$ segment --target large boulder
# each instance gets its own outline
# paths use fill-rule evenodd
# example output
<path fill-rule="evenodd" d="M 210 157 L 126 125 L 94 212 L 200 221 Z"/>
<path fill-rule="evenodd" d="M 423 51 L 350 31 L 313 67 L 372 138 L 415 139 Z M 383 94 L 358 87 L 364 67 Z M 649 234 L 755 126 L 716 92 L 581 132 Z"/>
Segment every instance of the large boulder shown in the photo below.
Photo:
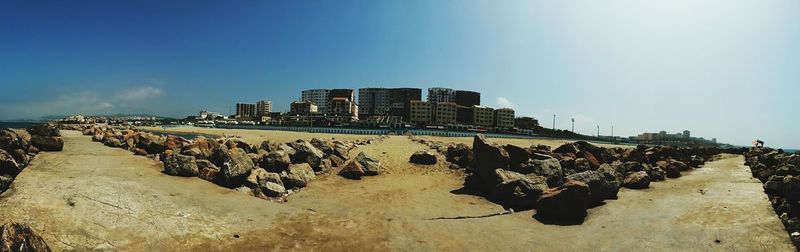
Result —
<path fill-rule="evenodd" d="M 19 135 L 10 129 L 4 129 L 0 131 L 0 149 L 8 151 L 12 151 L 15 149 L 27 149 L 27 145 Z"/>
<path fill-rule="evenodd" d="M 313 138 L 310 142 L 311 144 L 319 150 L 323 152 L 325 156 L 328 156 L 334 154 L 335 147 L 333 143 L 329 140 L 325 140 L 317 138 Z"/>
<path fill-rule="evenodd" d="M 381 171 L 381 162 L 376 159 L 372 157 L 364 152 L 360 152 L 356 157 L 355 160 L 360 163 L 363 167 L 364 173 L 367 176 L 373 176 L 378 175 Z"/>
<path fill-rule="evenodd" d="M 0 174 L 8 174 L 14 176 L 18 175 L 22 171 L 24 167 L 19 165 L 11 154 L 0 148 Z"/>
<path fill-rule="evenodd" d="M 114 137 L 106 137 L 104 140 L 103 144 L 109 147 L 118 148 L 119 148 L 123 147 L 124 144 L 123 143 L 121 140 Z"/>
<path fill-rule="evenodd" d="M 270 172 L 274 172 L 278 173 L 286 170 L 291 163 L 290 155 L 286 152 L 281 150 L 277 150 L 268 153 L 262 157 L 259 166 L 265 169 Z"/>
<path fill-rule="evenodd" d="M 49 136 L 61 136 L 59 131 L 58 128 L 53 124 L 47 123 L 45 124 L 37 124 L 29 127 L 25 130 L 28 132 L 32 135 Z"/>
<path fill-rule="evenodd" d="M 437 157 L 435 152 L 430 150 L 421 150 L 412 154 L 409 161 L 410 162 L 415 164 L 432 165 L 437 163 Z"/>
<path fill-rule="evenodd" d="M 681 176 L 680 172 L 684 169 L 681 167 L 686 166 L 684 163 L 677 161 L 668 161 L 666 167 L 665 166 L 666 177 L 671 178 L 677 178 Z M 661 167 L 662 166 L 657 164 L 657 166 Z"/>
<path fill-rule="evenodd" d="M 291 157 L 293 163 L 308 163 L 314 170 L 318 170 L 321 162 L 324 157 L 324 153 L 315 147 L 309 142 L 304 140 L 299 140 L 293 143 L 293 148 L 297 151 Z"/>
<path fill-rule="evenodd" d="M 591 191 L 588 185 L 582 182 L 570 180 L 557 187 L 546 190 L 538 200 L 536 214 L 537 219 L 557 222 L 582 223 L 587 214 L 587 209 L 590 203 L 590 197 Z"/>
<path fill-rule="evenodd" d="M 592 167 L 591 163 L 588 159 L 584 158 L 578 158 L 576 159 L 575 160 L 575 166 L 574 171 L 579 172 L 588 171 L 592 169 Z"/>
<path fill-rule="evenodd" d="M 35 147 L 42 151 L 59 151 L 63 150 L 64 143 L 62 137 L 52 136 L 32 135 L 31 140 L 31 144 Z"/>
<path fill-rule="evenodd" d="M 199 170 L 194 157 L 185 155 L 177 154 L 173 154 L 164 159 L 164 173 L 175 176 L 179 176 L 190 177 L 198 176 Z"/>
<path fill-rule="evenodd" d="M 467 167 L 471 164 L 473 157 L 473 153 L 471 149 L 468 145 L 462 143 L 456 144 L 458 145 L 449 146 L 445 154 L 446 160 L 451 163 L 455 164 L 461 167 Z"/>
<path fill-rule="evenodd" d="M 19 251 L 42 252 L 49 252 L 51 250 L 42 237 L 26 224 L 14 223 L 8 223 L 0 227 L 0 251 Z"/>
<path fill-rule="evenodd" d="M 1 194 L 9 188 L 14 179 L 15 178 L 10 175 L 6 174 L 0 174 L 0 194 Z"/>
<path fill-rule="evenodd" d="M 233 188 L 238 187 L 241 181 L 246 174 L 255 167 L 252 161 L 242 149 L 237 148 L 229 150 L 223 146 L 219 146 L 212 151 L 211 161 L 220 168 L 220 178 L 223 185 Z"/>
<path fill-rule="evenodd" d="M 262 168 L 258 168 L 251 170 L 246 180 L 246 185 L 252 188 L 260 189 L 266 196 L 275 197 L 279 196 L 285 192 L 285 188 L 283 183 L 279 174 L 275 173 L 268 172 Z"/>
<path fill-rule="evenodd" d="M 533 174 L 545 177 L 549 186 L 553 187 L 559 185 L 563 182 L 564 174 L 561 166 L 559 160 L 552 158 L 542 160 L 538 159 L 530 159 L 517 170 L 516 171 L 523 174 Z"/>
<path fill-rule="evenodd" d="M 220 169 L 215 165 L 209 161 L 201 159 L 198 159 L 194 160 L 199 172 L 198 177 L 211 182 L 218 182 L 218 176 Z"/>
<path fill-rule="evenodd" d="M 531 209 L 535 207 L 538 199 L 544 191 L 548 189 L 545 177 L 534 175 L 525 175 L 511 171 L 500 169 L 496 169 L 495 171 L 499 180 L 494 186 L 490 187 L 489 196 L 496 202 L 507 208 L 511 208 L 519 210 L 526 209 Z"/>
<path fill-rule="evenodd" d="M 586 171 L 578 173 L 567 176 L 567 180 L 573 180 L 580 181 L 587 184 L 591 190 L 591 195 L 590 204 L 598 204 L 606 199 L 616 199 L 619 189 L 619 185 L 613 183 L 609 183 L 606 179 L 604 175 L 597 171 Z"/>
<path fill-rule="evenodd" d="M 509 167 L 513 170 L 519 167 L 524 163 L 528 161 L 531 157 L 532 153 L 527 149 L 513 145 L 508 144 L 503 146 L 503 149 L 508 153 L 509 159 Z"/>
<path fill-rule="evenodd" d="M 496 144 L 487 141 L 482 134 L 478 134 L 474 137 L 473 144 L 473 157 L 472 168 L 479 178 L 485 181 L 496 181 L 496 175 L 495 170 L 498 169 L 508 170 L 509 168 L 510 159 L 507 151 Z"/>
<path fill-rule="evenodd" d="M 287 188 L 301 188 L 306 187 L 310 180 L 316 177 L 313 170 L 308 163 L 302 163 L 298 164 L 294 164 L 290 165 L 287 171 L 281 174 L 281 179 L 286 189 Z"/>
<path fill-rule="evenodd" d="M 637 171 L 639 172 L 634 172 L 626 176 L 624 180 L 623 186 L 627 188 L 634 189 L 644 189 L 649 187 L 650 181 L 650 176 L 644 171 Z"/>
<path fill-rule="evenodd" d="M 351 179 L 361 179 L 361 177 L 365 175 L 365 172 L 362 164 L 355 160 L 351 160 L 340 170 L 338 174 L 343 177 Z"/>

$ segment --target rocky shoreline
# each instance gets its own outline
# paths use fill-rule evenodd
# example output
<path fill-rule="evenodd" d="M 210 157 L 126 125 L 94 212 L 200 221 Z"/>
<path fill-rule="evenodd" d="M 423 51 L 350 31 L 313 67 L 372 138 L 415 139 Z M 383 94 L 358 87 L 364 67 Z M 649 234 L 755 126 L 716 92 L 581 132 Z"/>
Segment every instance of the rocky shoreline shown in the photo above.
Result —
<path fill-rule="evenodd" d="M 462 169 L 467 175 L 464 182 L 465 187 L 511 210 L 537 209 L 535 218 L 546 223 L 579 224 L 585 220 L 587 208 L 602 205 L 606 199 L 616 199 L 619 188 L 640 189 L 648 188 L 651 182 L 681 177 L 681 172 L 701 167 L 706 162 L 713 159 L 715 155 L 722 154 L 723 150 L 716 148 L 676 148 L 668 146 L 649 147 L 642 145 L 632 148 L 602 148 L 583 141 L 565 144 L 555 149 L 542 145 L 537 145 L 526 148 L 510 145 L 498 145 L 489 141 L 481 135 L 476 135 L 473 141 L 473 145 L 433 142 L 411 136 L 412 140 L 425 145 L 443 155 L 453 169 Z M 409 162 L 423 164 L 435 160 L 432 151 L 423 151 L 413 154 Z"/>
<path fill-rule="evenodd" d="M 330 140 L 315 138 L 310 141 L 299 139 L 293 142 L 278 143 L 267 140 L 258 145 L 252 145 L 233 137 L 221 137 L 212 139 L 201 136 L 191 139 L 170 135 L 164 136 L 151 133 L 133 127 L 97 125 L 65 125 L 61 128 L 80 131 L 85 135 L 91 135 L 93 141 L 100 142 L 109 147 L 126 149 L 136 154 L 163 162 L 164 168 L 163 173 L 174 176 L 197 177 L 227 188 L 235 189 L 263 199 L 285 201 L 287 196 L 305 187 L 318 176 L 324 176 L 337 170 L 340 176 L 352 179 L 359 179 L 363 176 L 373 176 L 381 173 L 381 162 L 361 152 L 351 157 L 351 151 L 357 147 L 383 140 L 380 137 L 361 141 Z"/>
<path fill-rule="evenodd" d="M 40 124 L 23 129 L 14 129 L 8 128 L 0 131 L 0 194 L 9 188 L 15 177 L 27 167 L 32 159 L 41 151 L 62 151 L 64 143 L 55 124 Z"/>
<path fill-rule="evenodd" d="M 774 211 L 779 217 L 790 237 L 792 242 L 799 251 L 800 249 L 800 155 L 787 153 L 780 149 L 776 150 L 771 148 L 763 147 L 754 147 L 743 152 L 746 158 L 745 164 L 751 168 L 752 176 L 760 180 L 763 184 L 764 191 L 767 195 L 773 207 Z"/>

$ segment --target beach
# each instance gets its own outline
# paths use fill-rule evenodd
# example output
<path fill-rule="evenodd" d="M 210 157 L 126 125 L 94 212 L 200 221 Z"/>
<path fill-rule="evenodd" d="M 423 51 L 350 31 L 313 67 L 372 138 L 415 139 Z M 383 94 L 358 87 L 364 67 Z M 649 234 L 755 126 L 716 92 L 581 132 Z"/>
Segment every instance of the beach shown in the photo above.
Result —
<path fill-rule="evenodd" d="M 156 250 L 166 248 L 179 251 L 264 250 L 343 251 L 385 250 L 396 251 L 476 251 L 501 250 L 572 251 L 579 250 L 606 251 L 633 250 L 712 251 L 752 250 L 761 251 L 790 251 L 794 249 L 757 180 L 751 178 L 742 156 L 726 154 L 698 169 L 686 172 L 683 177 L 653 183 L 645 190 L 620 189 L 618 200 L 608 200 L 604 205 L 591 208 L 584 224 L 571 226 L 547 225 L 531 218 L 535 209 L 488 217 L 479 217 L 506 212 L 502 207 L 481 197 L 462 193 L 463 172 L 449 169 L 444 163 L 429 166 L 408 163 L 408 157 L 415 151 L 428 148 L 403 136 L 391 136 L 375 143 L 358 147 L 350 153 L 363 151 L 380 160 L 386 170 L 381 175 L 360 180 L 349 180 L 334 174 L 320 175 L 306 187 L 288 197 L 286 202 L 264 200 L 196 178 L 169 176 L 162 173 L 162 163 L 143 156 L 135 156 L 126 150 L 106 147 L 75 131 L 63 131 L 65 151 L 41 153 L 17 178 L 11 188 L 0 196 L 0 219 L 30 223 L 55 250 L 112 249 L 126 251 Z M 364 139 L 376 136 L 319 134 L 277 131 L 168 128 L 167 131 L 236 135 L 253 144 L 266 140 L 282 142 L 313 138 Z M 505 139 L 491 139 L 496 142 L 523 145 L 542 144 L 557 147 L 560 141 Z M 461 138 L 429 138 L 438 141 L 466 142 Z"/>

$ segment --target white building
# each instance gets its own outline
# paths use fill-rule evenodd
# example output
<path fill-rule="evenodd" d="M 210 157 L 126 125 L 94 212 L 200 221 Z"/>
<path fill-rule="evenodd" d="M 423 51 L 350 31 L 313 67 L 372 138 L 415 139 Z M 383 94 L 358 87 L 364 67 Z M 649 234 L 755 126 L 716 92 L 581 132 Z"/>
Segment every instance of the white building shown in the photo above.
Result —
<path fill-rule="evenodd" d="M 328 111 L 329 105 L 329 98 L 328 98 L 330 91 L 329 89 L 310 89 L 308 90 L 303 90 L 301 93 L 300 101 L 306 101 L 311 102 L 316 105 L 319 112 L 324 113 Z"/>

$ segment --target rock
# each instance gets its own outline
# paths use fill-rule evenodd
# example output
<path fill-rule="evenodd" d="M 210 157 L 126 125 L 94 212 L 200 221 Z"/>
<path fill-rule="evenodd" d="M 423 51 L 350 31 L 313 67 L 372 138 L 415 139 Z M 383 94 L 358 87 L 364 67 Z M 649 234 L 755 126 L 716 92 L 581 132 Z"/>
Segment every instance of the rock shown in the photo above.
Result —
<path fill-rule="evenodd" d="M 596 170 L 608 181 L 615 181 L 619 184 L 621 185 L 623 181 L 624 177 L 624 175 L 619 172 L 618 169 L 611 165 L 607 164 L 603 164 Z"/>
<path fill-rule="evenodd" d="M 627 188 L 634 189 L 644 189 L 649 187 L 650 182 L 650 178 L 648 174 L 644 171 L 637 171 L 639 172 L 634 172 L 630 174 L 624 179 L 623 186 Z"/>
<path fill-rule="evenodd" d="M 538 199 L 548 187 L 544 177 L 533 175 L 528 176 L 518 173 L 501 169 L 496 169 L 495 171 L 499 180 L 494 186 L 490 188 L 490 197 L 495 201 L 507 208 L 512 208 L 516 210 L 524 210 L 534 208 Z"/>
<path fill-rule="evenodd" d="M 166 138 L 149 133 L 143 132 L 137 136 L 137 141 L 136 147 L 141 148 L 145 150 L 150 154 L 158 154 L 162 153 L 168 149 L 166 143 Z"/>
<path fill-rule="evenodd" d="M 199 148 L 188 148 L 190 149 L 185 149 L 180 153 L 183 155 L 191 156 L 196 158 L 199 159 L 205 158 L 202 152 Z"/>
<path fill-rule="evenodd" d="M 13 151 L 15 149 L 27 149 L 27 145 L 21 137 L 11 129 L 4 129 L 0 131 L 0 149 L 5 150 L 9 152 Z"/>
<path fill-rule="evenodd" d="M 199 171 L 198 167 L 195 162 L 195 158 L 191 156 L 184 155 L 178 154 L 173 154 L 165 158 L 163 162 L 164 164 L 164 173 L 175 176 L 193 177 L 198 175 Z"/>
<path fill-rule="evenodd" d="M 104 136 L 101 134 L 97 134 L 92 137 L 92 141 L 99 142 L 103 142 Z"/>
<path fill-rule="evenodd" d="M 14 150 L 9 152 L 9 153 L 17 163 L 20 167 L 27 167 L 30 161 L 30 156 L 22 149 L 16 149 Z"/>
<path fill-rule="evenodd" d="M 323 152 L 325 156 L 328 156 L 334 154 L 334 150 L 335 148 L 334 144 L 330 141 L 317 138 L 313 138 L 310 142 L 314 147 Z"/>
<path fill-rule="evenodd" d="M 15 178 L 10 175 L 6 174 L 0 174 L 0 194 L 1 194 L 9 188 L 14 179 Z"/>
<path fill-rule="evenodd" d="M 60 136 L 60 133 L 56 126 L 52 124 L 48 123 L 44 124 L 37 124 L 29 127 L 25 130 L 28 132 L 32 135 L 47 136 Z"/>
<path fill-rule="evenodd" d="M 582 182 L 570 180 L 560 186 L 546 190 L 538 201 L 537 206 L 536 215 L 537 219 L 551 221 L 577 223 L 582 223 L 588 213 L 586 211 L 590 202 L 590 189 L 588 185 Z"/>
<path fill-rule="evenodd" d="M 622 174 L 626 174 L 634 172 L 643 171 L 644 167 L 642 163 L 637 162 L 633 161 L 628 161 L 620 164 L 616 166 L 618 172 Z"/>
<path fill-rule="evenodd" d="M 592 168 L 591 164 L 588 159 L 584 158 L 579 158 L 575 159 L 575 166 L 574 170 L 577 172 L 590 171 Z"/>
<path fill-rule="evenodd" d="M 63 150 L 64 143 L 62 137 L 50 136 L 32 135 L 31 142 L 32 145 L 42 151 L 59 151 Z"/>
<path fill-rule="evenodd" d="M 539 160 L 545 160 L 549 159 L 554 158 L 553 156 L 536 152 L 535 152 L 531 154 L 530 159 Z"/>
<path fill-rule="evenodd" d="M 356 156 L 355 160 L 361 164 L 363 168 L 364 175 L 369 176 L 374 176 L 379 174 L 381 170 L 381 166 L 380 162 L 376 159 L 368 155 L 364 152 L 361 152 Z"/>
<path fill-rule="evenodd" d="M 666 179 L 666 174 L 664 170 L 663 170 L 659 167 L 653 167 L 651 168 L 650 177 L 652 181 L 662 181 Z"/>
<path fill-rule="evenodd" d="M 114 148 L 119 148 L 123 147 L 123 142 L 120 140 L 116 138 L 112 137 L 109 137 L 104 139 L 104 145 Z"/>
<path fill-rule="evenodd" d="M 308 163 L 314 170 L 318 170 L 321 162 L 324 157 L 324 153 L 315 147 L 307 141 L 303 140 L 299 140 L 293 143 L 293 146 L 296 151 L 294 155 L 290 156 L 293 163 Z"/>
<path fill-rule="evenodd" d="M 576 162 L 574 158 L 567 156 L 563 156 L 560 160 L 560 164 L 562 168 L 562 170 L 570 170 L 574 172 L 576 169 Z"/>
<path fill-rule="evenodd" d="M 252 161 L 242 149 L 237 148 L 229 150 L 223 146 L 218 146 L 212 151 L 211 162 L 220 168 L 220 178 L 223 185 L 233 188 L 238 187 L 244 175 L 249 174 L 247 173 L 255 167 Z"/>
<path fill-rule="evenodd" d="M 49 252 L 51 250 L 42 237 L 33 230 L 27 224 L 15 223 L 8 223 L 0 227 L 0 251 L 18 251 L 45 252 L 43 251 Z"/>
<path fill-rule="evenodd" d="M 783 193 L 783 182 L 785 177 L 781 176 L 773 175 L 764 183 L 763 187 L 765 191 L 768 195 L 774 195 Z"/>
<path fill-rule="evenodd" d="M 251 170 L 246 180 L 245 184 L 252 188 L 256 188 L 260 190 L 266 195 L 271 197 L 275 197 L 279 196 L 285 192 L 285 188 L 280 175 L 276 173 L 271 173 L 262 168 L 257 168 L 252 170 Z"/>
<path fill-rule="evenodd" d="M 212 163 L 210 161 L 201 159 L 196 159 L 195 163 L 198 168 L 199 172 L 198 177 L 211 182 L 217 182 L 219 177 L 218 176 L 220 169 Z"/>
<path fill-rule="evenodd" d="M 146 150 L 139 148 L 135 148 L 133 151 L 135 155 L 146 156 L 148 154 Z"/>
<path fill-rule="evenodd" d="M 415 164 L 432 165 L 437 163 L 437 160 L 436 153 L 430 150 L 421 150 L 412 154 L 409 161 L 410 162 Z"/>
<path fill-rule="evenodd" d="M 11 154 L 4 150 L 0 148 L 0 174 L 8 174 L 14 176 L 20 173 L 23 169 L 15 160 Z"/>
<path fill-rule="evenodd" d="M 323 159 L 320 165 L 319 170 L 320 173 L 326 173 L 330 171 L 333 167 L 331 160 L 326 158 L 327 159 Z"/>
<path fill-rule="evenodd" d="M 340 142 L 336 142 L 335 144 L 334 142 L 334 150 L 333 154 L 344 160 L 350 159 L 349 158 L 349 148 L 345 144 Z"/>
<path fill-rule="evenodd" d="M 327 158 L 330 162 L 332 167 L 339 167 L 345 163 L 345 162 L 346 161 L 337 155 L 332 155 Z"/>
<path fill-rule="evenodd" d="M 513 170 L 529 160 L 531 156 L 531 152 L 524 148 L 513 145 L 508 144 L 503 146 L 503 149 L 508 153 L 509 159 L 509 167 Z"/>
<path fill-rule="evenodd" d="M 540 160 L 530 159 L 516 171 L 523 174 L 533 174 L 545 177 L 547 181 L 548 186 L 554 187 L 559 185 L 563 182 L 564 174 L 561 166 L 559 160 L 553 158 L 549 158 L 551 159 Z"/>
<path fill-rule="evenodd" d="M 307 186 L 308 182 L 312 179 L 316 177 L 313 170 L 308 163 L 302 163 L 298 164 L 293 164 L 289 166 L 287 172 L 281 174 L 281 180 L 283 181 L 284 187 L 289 188 L 302 188 Z"/>
<path fill-rule="evenodd" d="M 488 142 L 484 137 L 483 134 L 478 134 L 474 137 L 473 144 L 473 157 L 472 168 L 478 176 L 478 178 L 484 181 L 496 181 L 496 176 L 495 169 L 501 169 L 508 170 L 509 168 L 510 159 L 506 150 L 493 143 Z"/>
<path fill-rule="evenodd" d="M 461 167 L 468 167 L 471 163 L 473 159 L 473 154 L 470 147 L 468 145 L 461 143 L 453 146 L 448 147 L 448 149 L 445 155 L 447 161 L 455 164 Z"/>
<path fill-rule="evenodd" d="M 237 148 L 240 149 L 246 153 L 256 153 L 257 148 L 254 147 L 245 142 L 238 139 L 228 139 L 225 143 L 225 144 L 229 149 L 233 149 Z"/>
<path fill-rule="evenodd" d="M 590 188 L 591 192 L 590 204 L 598 204 L 606 199 L 615 199 L 619 190 L 619 185 L 615 185 L 611 183 L 600 173 L 596 171 L 586 171 L 567 176 L 567 180 L 574 180 L 583 182 L 587 184 Z"/>
<path fill-rule="evenodd" d="M 691 167 L 686 164 L 686 163 L 679 161 L 675 160 L 671 160 L 669 163 L 670 166 L 676 166 L 679 171 L 686 171 L 691 170 Z"/>
<path fill-rule="evenodd" d="M 363 166 L 359 162 L 355 160 L 351 160 L 340 170 L 338 174 L 343 177 L 351 179 L 361 179 L 361 177 L 365 175 L 365 172 Z"/>
<path fill-rule="evenodd" d="M 280 150 L 276 150 L 278 151 L 273 151 L 262 157 L 261 161 L 259 166 L 265 169 L 270 172 L 274 172 L 278 173 L 284 171 L 288 168 L 291 163 L 291 159 L 287 152 Z"/>
<path fill-rule="evenodd" d="M 796 177 L 788 175 L 783 178 L 782 189 L 782 194 L 786 199 L 787 201 L 796 203 L 796 202 L 800 201 L 800 177 Z"/>
<path fill-rule="evenodd" d="M 666 174 L 666 177 L 671 178 L 677 178 L 681 176 L 681 169 L 682 171 L 681 165 L 685 166 L 686 165 L 681 162 L 675 161 L 669 161 L 667 165 L 665 170 Z"/>

